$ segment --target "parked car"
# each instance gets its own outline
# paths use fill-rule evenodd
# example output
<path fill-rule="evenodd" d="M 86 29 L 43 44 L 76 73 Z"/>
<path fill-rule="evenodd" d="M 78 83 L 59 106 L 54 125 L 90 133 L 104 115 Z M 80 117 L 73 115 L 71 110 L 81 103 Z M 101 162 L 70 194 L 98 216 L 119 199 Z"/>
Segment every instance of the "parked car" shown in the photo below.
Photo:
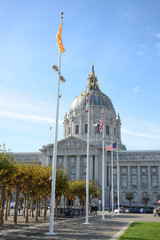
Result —
<path fill-rule="evenodd" d="M 119 209 L 119 213 L 122 213 L 122 208 L 120 207 Z M 117 213 L 118 213 L 118 209 L 115 209 L 114 212 Z"/>
<path fill-rule="evenodd" d="M 126 208 L 125 211 L 125 213 L 129 213 L 130 211 L 130 209 Z"/>
<path fill-rule="evenodd" d="M 130 213 L 140 213 L 140 208 L 131 208 L 130 211 Z"/>
<path fill-rule="evenodd" d="M 153 210 L 148 208 L 141 208 L 140 211 L 140 213 L 147 213 L 148 214 L 149 213 L 153 213 Z"/>

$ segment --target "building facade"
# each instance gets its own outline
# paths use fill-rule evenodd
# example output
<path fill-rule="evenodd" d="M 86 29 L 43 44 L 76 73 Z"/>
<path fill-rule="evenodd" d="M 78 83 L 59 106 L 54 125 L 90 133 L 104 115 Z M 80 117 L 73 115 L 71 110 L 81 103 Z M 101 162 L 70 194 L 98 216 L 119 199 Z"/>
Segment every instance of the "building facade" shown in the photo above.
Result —
<path fill-rule="evenodd" d="M 129 206 L 129 202 L 126 198 L 126 193 L 129 192 L 133 193 L 134 197 L 132 201 L 132 206 L 145 206 L 143 199 L 148 197 L 147 205 L 152 207 L 154 202 L 158 200 L 160 193 L 160 151 L 127 151 L 125 146 L 122 142 L 121 137 L 121 122 L 120 115 L 116 113 L 114 107 L 110 98 L 99 89 L 98 80 L 95 74 L 93 62 L 92 65 L 92 70 L 88 77 L 90 88 L 89 100 L 90 110 L 90 137 L 89 172 L 89 179 L 94 181 L 97 186 L 101 189 L 102 183 L 102 133 L 99 133 L 100 122 L 100 118 L 103 110 L 104 118 L 104 136 L 105 146 L 117 141 L 118 151 L 119 167 L 120 179 L 119 183 L 120 191 L 120 205 Z M 74 99 L 69 112 L 64 115 L 64 138 L 58 142 L 57 149 L 57 161 L 67 169 L 71 180 L 86 179 L 87 138 L 88 126 L 86 108 L 86 102 L 87 88 Z M 105 152 L 105 207 L 109 207 L 111 203 L 111 152 Z M 52 161 L 53 150 L 54 146 L 52 143 L 47 145 L 44 145 L 38 154 L 37 157 L 41 156 L 43 163 L 50 165 Z M 116 204 L 117 188 L 117 153 L 113 152 L 113 176 L 114 198 Z M 28 157 L 32 157 L 28 153 Z"/>

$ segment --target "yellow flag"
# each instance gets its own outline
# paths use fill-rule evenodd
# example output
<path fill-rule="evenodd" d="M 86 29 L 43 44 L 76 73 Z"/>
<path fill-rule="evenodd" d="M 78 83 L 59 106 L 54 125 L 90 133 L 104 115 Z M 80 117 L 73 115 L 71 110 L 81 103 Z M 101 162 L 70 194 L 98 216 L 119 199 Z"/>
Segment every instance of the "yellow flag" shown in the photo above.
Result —
<path fill-rule="evenodd" d="M 57 39 L 57 45 L 59 46 L 59 50 L 62 54 L 65 50 L 62 42 L 62 28 L 63 24 L 62 22 L 56 37 Z"/>

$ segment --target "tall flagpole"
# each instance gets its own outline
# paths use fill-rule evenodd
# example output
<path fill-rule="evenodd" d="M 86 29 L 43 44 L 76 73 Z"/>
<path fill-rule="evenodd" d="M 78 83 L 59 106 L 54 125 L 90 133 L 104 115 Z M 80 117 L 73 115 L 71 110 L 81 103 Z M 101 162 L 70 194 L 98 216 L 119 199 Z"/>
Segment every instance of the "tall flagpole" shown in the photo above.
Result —
<path fill-rule="evenodd" d="M 113 209 L 113 203 L 114 205 L 113 198 L 113 150 L 111 150 L 111 194 L 112 208 L 112 216 L 114 216 Z M 112 121 L 112 125 L 111 140 L 111 144 L 113 144 L 113 119 Z"/>
<path fill-rule="evenodd" d="M 86 109 L 88 116 L 88 126 L 87 141 L 87 155 L 86 170 L 86 220 L 84 224 L 89 224 L 88 219 L 89 202 L 89 142 L 90 128 L 89 123 L 90 118 L 89 116 L 90 110 L 89 103 L 90 105 L 89 97 L 90 99 L 89 93 L 90 87 L 89 82 L 90 84 L 90 79 L 88 78 L 87 94 L 89 96 L 86 96 L 86 98 L 88 97 L 88 103 L 86 103 L 86 105 L 88 104 L 88 109 Z"/>
<path fill-rule="evenodd" d="M 56 115 L 55 132 L 54 146 L 53 150 L 52 167 L 52 175 L 51 180 L 52 178 L 51 189 L 51 207 L 50 224 L 49 233 L 46 233 L 46 235 L 55 235 L 58 233 L 53 232 L 54 228 L 54 213 L 55 197 L 56 179 L 56 173 L 57 155 L 57 145 L 58 129 L 58 125 L 59 109 L 60 87 L 60 78 L 61 60 L 61 51 L 59 51 L 59 61 L 58 70 L 57 87 L 57 91 L 56 108 Z M 61 24 L 63 21 L 63 17 L 61 17 Z M 63 13 L 60 14 L 63 15 Z"/>
<path fill-rule="evenodd" d="M 117 193 L 118 207 L 118 216 L 119 214 L 119 162 L 118 149 L 118 142 L 117 144 Z"/>
<path fill-rule="evenodd" d="M 105 205 L 104 207 L 105 204 L 104 193 L 104 174 L 105 170 L 104 161 L 104 146 L 105 148 L 104 143 L 104 128 L 103 126 L 103 130 L 102 145 L 102 219 L 105 219 L 104 214 Z M 105 124 L 105 118 L 104 120 L 104 126 Z M 103 112 L 103 117 L 104 115 L 104 110 Z"/>

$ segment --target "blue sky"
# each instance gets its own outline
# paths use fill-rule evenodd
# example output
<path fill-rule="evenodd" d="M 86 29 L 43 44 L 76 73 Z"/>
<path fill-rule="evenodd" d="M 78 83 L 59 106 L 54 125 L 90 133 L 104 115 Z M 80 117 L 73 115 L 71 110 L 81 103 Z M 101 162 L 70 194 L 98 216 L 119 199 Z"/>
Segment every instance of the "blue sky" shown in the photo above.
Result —
<path fill-rule="evenodd" d="M 0 144 L 6 143 L 6 148 L 14 152 L 29 152 L 38 151 L 42 146 L 50 142 L 50 126 L 53 125 L 52 142 L 54 138 L 55 108 L 57 85 L 57 75 L 50 67 L 58 62 L 58 48 L 56 44 L 56 35 L 60 26 L 60 12 L 64 11 L 63 41 L 66 51 L 62 55 L 61 70 L 62 74 L 66 79 L 66 83 L 60 85 L 62 97 L 60 101 L 59 118 L 59 131 L 58 138 L 63 139 L 63 120 L 65 113 L 69 111 L 73 99 L 83 91 L 87 83 L 87 77 L 91 70 L 92 59 L 94 60 L 95 70 L 101 91 L 111 98 L 117 114 L 120 114 L 122 125 L 122 141 L 126 146 L 128 150 L 160 149 L 160 76 L 160 0 L 89 0 L 85 1 L 69 0 L 48 0 L 44 1 L 40 0 L 0 0 L 0 7 L 0 131 Z"/>

